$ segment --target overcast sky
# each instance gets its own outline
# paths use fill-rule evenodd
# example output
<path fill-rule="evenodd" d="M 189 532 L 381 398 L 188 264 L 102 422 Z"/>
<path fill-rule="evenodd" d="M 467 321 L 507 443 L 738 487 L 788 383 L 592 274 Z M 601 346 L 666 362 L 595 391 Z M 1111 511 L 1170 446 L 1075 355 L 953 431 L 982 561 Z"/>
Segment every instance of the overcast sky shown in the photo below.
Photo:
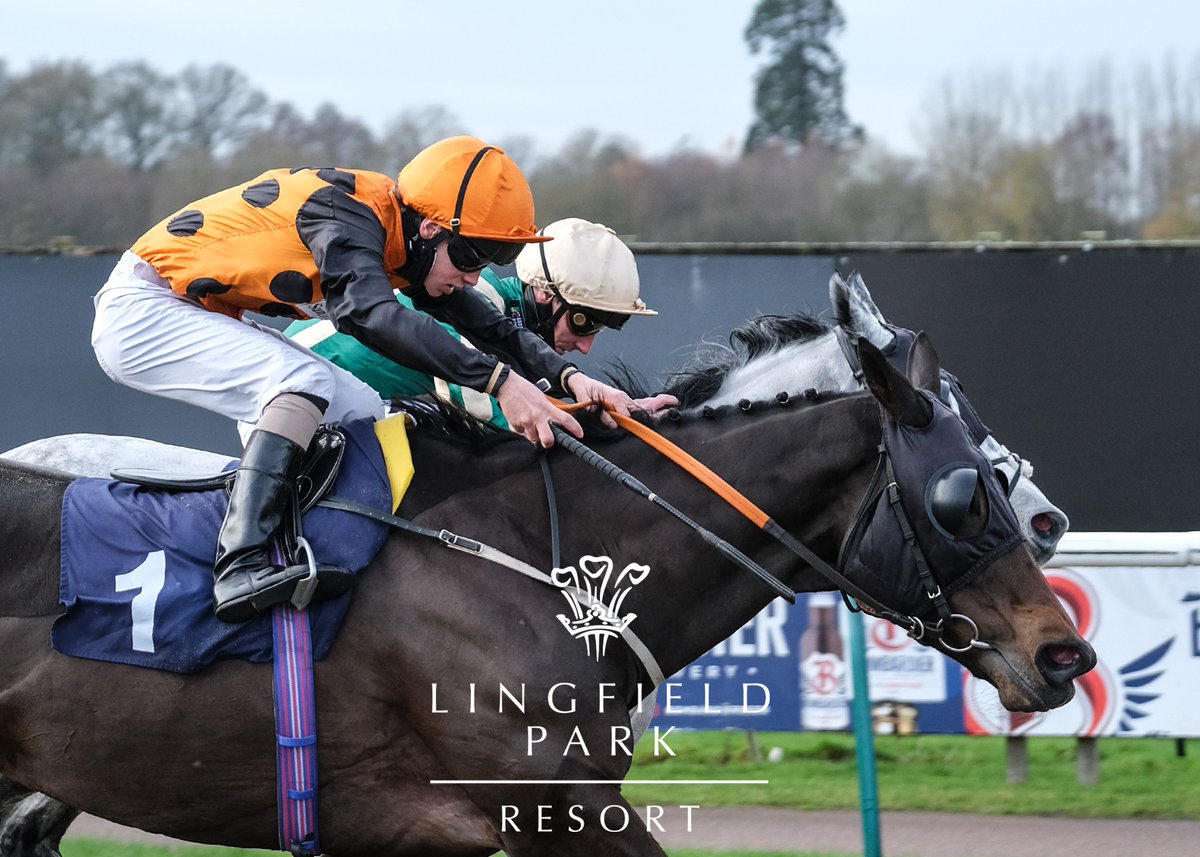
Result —
<path fill-rule="evenodd" d="M 306 115 L 326 100 L 378 131 L 401 109 L 441 103 L 476 135 L 492 140 L 518 134 L 532 136 L 540 153 L 554 152 L 571 133 L 586 128 L 629 137 L 648 155 L 664 154 L 682 145 L 714 152 L 736 152 L 752 119 L 753 75 L 764 60 L 750 56 L 742 35 L 756 0 L 600 0 L 596 2 L 455 0 L 449 3 L 367 0 L 260 2 L 253 0 L 208 0 L 204 3 L 50 0 L 42 3 L 5 3 L 0 53 L 10 73 L 22 73 L 38 60 L 83 59 L 97 72 L 118 61 L 143 60 L 159 71 L 173 73 L 192 63 L 233 65 L 273 99 L 290 102 Z M 947 76 L 1010 68 L 1017 78 L 1031 68 L 1082 72 L 1098 59 L 1123 67 L 1160 62 L 1169 55 L 1189 64 L 1199 49 L 1200 6 L 1176 0 L 1002 0 L 838 0 L 848 25 L 833 44 L 845 63 L 846 111 L 874 137 L 903 152 L 913 146 L 912 125 L 921 105 Z"/>

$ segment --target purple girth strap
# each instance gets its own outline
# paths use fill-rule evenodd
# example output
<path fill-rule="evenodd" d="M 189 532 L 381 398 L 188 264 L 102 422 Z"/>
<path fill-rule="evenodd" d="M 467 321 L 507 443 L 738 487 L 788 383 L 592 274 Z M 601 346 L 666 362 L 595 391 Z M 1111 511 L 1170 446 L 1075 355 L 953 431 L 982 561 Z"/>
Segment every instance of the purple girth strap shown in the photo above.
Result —
<path fill-rule="evenodd" d="M 289 604 L 281 604 L 273 609 L 272 620 L 274 643 L 274 680 L 273 685 L 277 743 L 277 789 L 278 823 L 280 850 L 289 852 L 297 857 L 314 857 L 321 854 L 317 823 L 316 723 L 311 634 L 308 608 L 298 610 Z"/>

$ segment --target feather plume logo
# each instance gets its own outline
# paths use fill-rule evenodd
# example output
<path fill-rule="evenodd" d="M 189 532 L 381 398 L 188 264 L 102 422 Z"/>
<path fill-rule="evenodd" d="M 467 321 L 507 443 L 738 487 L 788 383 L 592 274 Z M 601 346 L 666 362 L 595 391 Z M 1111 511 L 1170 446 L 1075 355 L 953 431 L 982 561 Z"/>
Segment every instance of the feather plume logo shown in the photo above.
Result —
<path fill-rule="evenodd" d="M 583 555 L 575 566 L 553 568 L 551 578 L 555 585 L 560 587 L 570 607 L 570 616 L 558 613 L 557 617 L 572 637 L 584 640 L 588 652 L 598 661 L 605 653 L 609 640 L 621 634 L 638 615 L 632 612 L 622 614 L 622 605 L 629 593 L 646 578 L 650 570 L 648 565 L 630 563 L 617 573 L 612 559 L 606 556 Z"/>

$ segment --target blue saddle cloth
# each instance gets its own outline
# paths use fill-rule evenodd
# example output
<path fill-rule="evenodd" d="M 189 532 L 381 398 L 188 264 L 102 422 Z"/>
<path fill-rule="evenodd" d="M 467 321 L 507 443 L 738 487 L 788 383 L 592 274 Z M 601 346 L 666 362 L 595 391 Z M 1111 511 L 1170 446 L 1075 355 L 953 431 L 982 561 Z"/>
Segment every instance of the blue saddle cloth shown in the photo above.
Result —
<path fill-rule="evenodd" d="M 62 509 L 61 599 L 66 611 L 53 623 L 52 644 L 57 651 L 72 656 L 191 673 L 225 657 L 269 662 L 273 649 L 270 614 L 239 624 L 222 623 L 214 616 L 211 590 L 216 539 L 227 507 L 226 491 L 171 493 L 108 480 L 80 478 L 67 487 Z M 319 561 L 361 571 L 381 548 L 389 527 L 365 517 L 317 506 L 304 517 L 303 531 Z M 370 420 L 342 426 L 348 441 L 333 495 L 391 512 L 391 494 L 384 462 Z M 327 655 L 354 591 L 310 607 L 314 659 Z"/>

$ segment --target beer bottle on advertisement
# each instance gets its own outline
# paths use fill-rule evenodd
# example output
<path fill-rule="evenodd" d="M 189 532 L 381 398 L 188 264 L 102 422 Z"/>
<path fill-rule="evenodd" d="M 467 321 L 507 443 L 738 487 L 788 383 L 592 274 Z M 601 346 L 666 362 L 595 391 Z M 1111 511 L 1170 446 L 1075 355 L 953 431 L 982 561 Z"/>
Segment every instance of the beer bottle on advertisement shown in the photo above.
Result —
<path fill-rule="evenodd" d="M 802 711 L 802 729 L 807 730 L 844 730 L 849 728 L 850 722 L 846 666 L 843 641 L 837 624 L 837 593 L 819 592 L 808 595 L 808 625 L 800 640 L 799 665 Z"/>

